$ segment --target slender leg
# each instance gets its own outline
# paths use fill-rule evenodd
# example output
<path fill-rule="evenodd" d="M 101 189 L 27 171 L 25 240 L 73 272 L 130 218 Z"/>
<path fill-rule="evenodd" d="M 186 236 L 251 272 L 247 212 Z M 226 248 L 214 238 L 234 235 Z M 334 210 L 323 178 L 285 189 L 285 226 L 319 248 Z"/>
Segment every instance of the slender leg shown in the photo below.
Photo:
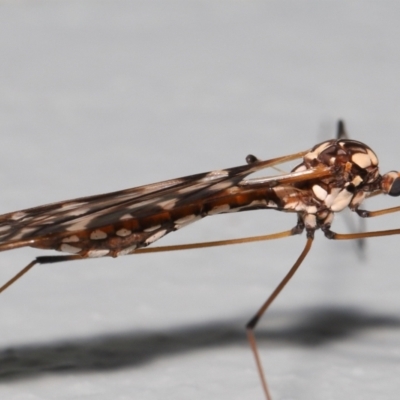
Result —
<path fill-rule="evenodd" d="M 303 226 L 299 224 L 291 230 L 273 234 L 257 236 L 245 238 L 234 239 L 217 241 L 200 243 L 167 246 L 153 247 L 136 250 L 134 254 L 139 253 L 161 252 L 181 250 L 198 248 L 211 247 L 251 242 L 269 240 L 282 238 L 295 235 L 301 233 L 303 230 Z M 45 264 L 68 261 L 83 259 L 83 257 L 78 255 L 67 255 L 65 256 L 42 256 L 38 257 L 30 263 L 17 274 L 2 286 L 0 288 L 0 293 L 2 292 L 10 286 L 31 269 L 35 264 Z"/>
<path fill-rule="evenodd" d="M 373 211 L 369 211 L 360 209 L 356 209 L 355 211 L 360 217 L 365 218 L 370 218 L 387 214 L 394 213 L 400 211 L 400 206 L 395 206 L 397 207 L 388 208 L 380 210 Z"/>
<path fill-rule="evenodd" d="M 165 246 L 161 246 L 145 248 L 141 248 L 135 251 L 133 254 L 141 254 L 146 253 L 161 252 L 183 250 L 194 249 L 227 245 L 239 244 L 259 241 L 263 241 L 283 238 L 299 234 L 303 231 L 304 227 L 298 225 L 291 230 L 281 232 L 273 234 L 256 236 L 243 238 L 223 240 L 218 241 L 206 242 L 194 243 L 177 245 Z"/>
<path fill-rule="evenodd" d="M 35 265 L 39 262 L 35 259 L 24 268 L 12 278 L 3 285 L 0 289 L 0 293 L 2 292 L 10 286 L 21 277 L 26 273 Z"/>
<path fill-rule="evenodd" d="M 12 278 L 8 281 L 2 286 L 0 288 L 0 294 L 20 278 L 31 269 L 34 265 L 39 264 L 53 263 L 73 260 L 82 259 L 82 257 L 75 255 L 69 255 L 65 256 L 44 256 L 38 257 L 30 263 Z"/>
<path fill-rule="evenodd" d="M 327 227 L 320 227 L 328 239 L 341 240 L 363 239 L 366 238 L 382 236 L 399 235 L 400 233 L 400 229 L 389 229 L 381 231 L 364 232 L 350 233 L 339 233 L 333 232 Z M 361 218 L 369 218 L 378 217 L 382 215 L 394 213 L 400 211 L 400 206 L 396 206 L 398 207 L 385 208 L 381 210 L 372 211 L 362 210 L 358 209 L 354 210 Z"/>
<path fill-rule="evenodd" d="M 350 234 L 342 234 L 333 232 L 329 228 L 321 227 L 326 237 L 330 239 L 339 240 L 344 240 L 361 239 L 373 237 L 386 236 L 400 234 L 400 229 L 395 229 L 378 231 L 366 232 L 361 232 Z M 360 209 L 353 210 L 362 218 L 370 218 L 398 212 L 400 211 L 400 206 L 395 207 L 389 208 L 373 211 L 371 211 Z"/>
<path fill-rule="evenodd" d="M 323 229 L 325 235 L 328 239 L 339 240 L 350 240 L 363 238 L 378 237 L 394 235 L 400 234 L 400 229 L 395 229 L 378 231 L 362 232 L 350 234 L 344 234 L 336 233 L 332 231 L 329 229 Z"/>
<path fill-rule="evenodd" d="M 253 331 L 261 317 L 291 278 L 299 267 L 303 261 L 310 249 L 313 241 L 314 231 L 309 231 L 307 234 L 308 238 L 305 247 L 297 260 L 288 273 L 253 318 L 249 322 L 246 327 L 249 342 L 256 360 L 258 370 L 267 400 L 271 400 L 271 396 L 269 392 L 262 368 Z M 275 239 L 292 236 L 302 233 L 304 229 L 304 225 L 300 217 L 296 226 L 290 230 L 274 234 L 258 236 L 247 238 L 234 239 L 210 242 L 171 246 L 167 246 L 145 249 L 138 249 L 135 253 L 157 252 L 209 247 L 258 241 Z M 65 256 L 44 256 L 38 257 L 30 263 L 17 274 L 2 286 L 0 288 L 0 293 L 9 287 L 27 272 L 36 264 L 44 264 L 53 263 L 83 259 L 83 257 L 78 255 L 69 255 Z"/>
<path fill-rule="evenodd" d="M 268 400 L 272 400 L 267 383 L 260 358 L 254 333 L 254 330 L 258 322 L 262 316 L 289 281 L 300 266 L 307 255 L 312 245 L 314 232 L 308 232 L 308 236 L 306 244 L 302 252 L 295 263 L 283 279 L 254 316 L 248 323 L 246 326 L 248 340 L 256 362 L 257 368 L 261 381 L 266 399 Z"/>
<path fill-rule="evenodd" d="M 364 217 L 365 218 L 370 218 L 387 214 L 394 213 L 400 211 L 400 206 L 395 206 L 397 207 L 388 208 L 374 211 L 370 211 L 361 209 L 356 209 L 355 212 L 362 218 L 361 222 L 365 221 Z M 359 237 L 358 239 L 358 243 L 361 250 L 365 247 L 365 242 L 364 237 Z M 365 228 L 365 224 L 360 224 L 360 233 L 365 231 L 364 226 Z"/>

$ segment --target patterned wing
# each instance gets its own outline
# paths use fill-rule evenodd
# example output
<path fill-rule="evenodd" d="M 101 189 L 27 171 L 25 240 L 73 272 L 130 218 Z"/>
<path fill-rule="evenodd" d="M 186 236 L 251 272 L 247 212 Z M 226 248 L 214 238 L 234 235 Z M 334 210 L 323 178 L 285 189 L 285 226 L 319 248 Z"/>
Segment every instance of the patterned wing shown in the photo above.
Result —
<path fill-rule="evenodd" d="M 147 245 L 177 227 L 170 224 L 167 228 L 161 226 L 162 235 L 153 227 L 160 224 L 154 224 L 157 216 L 179 206 L 183 207 L 186 204 L 193 204 L 200 200 L 214 195 L 222 190 L 235 186 L 248 175 L 261 169 L 286 161 L 297 158 L 306 152 L 302 152 L 294 155 L 286 156 L 266 161 L 258 161 L 248 165 L 194 175 L 115 192 L 65 201 L 14 212 L 0 216 L 0 251 L 28 245 L 35 247 L 50 248 L 65 251 L 72 250 L 66 245 L 62 246 L 59 241 L 64 238 L 63 242 L 73 247 L 72 243 L 86 241 L 78 250 L 89 249 L 91 239 L 97 244 L 106 236 L 110 236 L 110 230 L 120 233 L 119 237 L 127 237 L 129 233 L 136 232 L 136 236 L 130 235 L 131 242 L 120 244 L 121 240 L 114 246 L 116 249 L 140 242 Z M 108 243 L 102 242 L 105 248 L 113 247 L 109 239 Z"/>

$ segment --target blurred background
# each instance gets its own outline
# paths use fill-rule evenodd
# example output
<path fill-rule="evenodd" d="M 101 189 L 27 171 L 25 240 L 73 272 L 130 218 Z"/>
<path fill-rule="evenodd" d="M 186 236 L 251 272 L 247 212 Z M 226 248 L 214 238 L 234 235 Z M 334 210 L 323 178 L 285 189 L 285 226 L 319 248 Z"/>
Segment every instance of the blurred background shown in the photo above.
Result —
<path fill-rule="evenodd" d="M 117 190 L 200 172 L 243 164 L 249 152 L 263 160 L 304 150 L 319 142 L 334 137 L 338 118 L 344 118 L 351 137 L 367 143 L 379 156 L 383 172 L 399 168 L 400 94 L 400 5 L 393 1 L 222 1 L 22 0 L 0 2 L 0 213 L 4 213 L 56 201 Z M 0 296 L 0 397 L 13 400 L 38 399 L 222 399 L 263 398 L 252 355 L 246 341 L 244 326 L 294 262 L 305 244 L 303 236 L 277 241 L 186 252 L 99 259 L 37 267 Z M 398 399 L 400 359 L 399 266 L 397 256 L 398 237 L 370 239 L 361 253 L 355 243 L 327 241 L 319 232 L 309 257 L 263 320 L 257 332 L 261 354 L 274 399 Z M 159 244 L 180 243 L 247 236 L 291 229 L 296 224 L 296 216 L 269 211 L 210 217 L 165 238 Z M 38 255 L 51 254 L 31 248 L 1 253 L 0 279 L 4 282 Z M 368 221 L 368 230 L 400 227 L 400 220 L 396 214 Z M 347 214 L 335 218 L 334 230 L 344 232 L 358 228 L 357 217 Z M 367 209 L 396 206 L 399 200 L 382 197 L 369 201 Z"/>

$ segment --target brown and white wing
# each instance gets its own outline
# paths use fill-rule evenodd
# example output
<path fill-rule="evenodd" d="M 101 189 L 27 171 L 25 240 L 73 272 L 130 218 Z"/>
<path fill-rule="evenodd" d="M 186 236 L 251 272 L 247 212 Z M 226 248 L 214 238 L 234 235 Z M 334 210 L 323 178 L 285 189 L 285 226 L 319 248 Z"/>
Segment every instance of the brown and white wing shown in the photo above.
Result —
<path fill-rule="evenodd" d="M 54 235 L 63 235 L 86 230 L 92 230 L 117 223 L 122 220 L 143 218 L 177 206 L 192 203 L 216 194 L 220 191 L 238 185 L 248 175 L 259 170 L 302 156 L 305 152 L 266 161 L 258 161 L 248 165 L 193 175 L 120 191 L 59 202 L 6 214 L 0 217 L 0 251 L 27 245 L 34 245 L 35 241 L 45 236 Z"/>

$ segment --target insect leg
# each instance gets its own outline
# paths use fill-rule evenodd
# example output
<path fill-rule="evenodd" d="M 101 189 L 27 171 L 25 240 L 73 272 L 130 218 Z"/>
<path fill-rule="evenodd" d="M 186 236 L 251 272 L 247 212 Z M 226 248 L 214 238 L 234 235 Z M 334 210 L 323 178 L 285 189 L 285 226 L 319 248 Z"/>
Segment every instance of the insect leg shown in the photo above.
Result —
<path fill-rule="evenodd" d="M 314 231 L 309 231 L 307 234 L 307 242 L 302 252 L 292 267 L 286 275 L 268 298 L 255 315 L 248 323 L 246 326 L 248 340 L 255 359 L 259 376 L 260 377 L 264 392 L 267 400 L 272 400 L 271 394 L 270 394 L 260 358 L 254 332 L 256 326 L 261 317 L 293 276 L 307 255 L 312 245 L 314 235 Z"/>
<path fill-rule="evenodd" d="M 400 229 L 384 230 L 380 231 L 362 232 L 355 233 L 351 234 L 342 234 L 336 233 L 330 230 L 329 227 L 321 227 L 326 237 L 330 239 L 339 240 L 343 240 L 360 239 L 372 237 L 385 236 L 400 234 Z M 357 209 L 353 210 L 362 218 L 370 218 L 392 213 L 400 211 L 400 205 L 395 207 L 389 208 L 373 211 L 364 210 L 355 208 Z"/>
<path fill-rule="evenodd" d="M 343 234 L 332 232 L 332 231 L 328 229 L 324 229 L 324 233 L 325 235 L 328 239 L 339 240 L 350 240 L 355 239 L 375 237 L 388 236 L 393 235 L 400 234 L 400 229 L 395 229 L 378 231 L 362 232 L 350 234 Z"/>
<path fill-rule="evenodd" d="M 389 208 L 373 211 L 369 211 L 360 209 L 356 209 L 355 211 L 360 217 L 365 218 L 369 218 L 379 216 L 396 212 L 400 211 L 400 206 L 395 207 Z"/>
<path fill-rule="evenodd" d="M 365 230 L 365 218 L 370 218 L 383 215 L 392 213 L 400 211 L 400 207 L 398 206 L 399 207 L 395 207 L 379 210 L 373 211 L 369 211 L 360 209 L 356 209 L 355 212 L 362 218 L 359 225 L 360 227 L 360 232 L 364 232 Z M 365 241 L 364 238 L 359 238 L 358 241 L 359 246 L 360 250 L 363 250 Z"/>
<path fill-rule="evenodd" d="M 348 209 L 347 211 L 346 209 L 346 214 L 340 214 L 343 218 L 344 216 L 344 221 L 347 226 L 349 231 L 352 232 L 365 232 L 366 230 L 366 220 L 362 218 L 363 219 L 357 218 L 355 219 L 351 218 L 356 216 L 350 214 Z M 359 253 L 360 257 L 363 257 L 366 245 L 366 241 L 362 238 L 358 239 L 356 244 L 358 253 Z"/>
<path fill-rule="evenodd" d="M 292 236 L 298 234 L 302 232 L 303 228 L 296 227 L 291 230 L 281 232 L 273 234 L 264 235 L 249 237 L 233 239 L 215 241 L 194 243 L 186 244 L 165 246 L 161 246 L 145 248 L 141 248 L 135 251 L 133 254 L 137 254 L 157 252 L 161 252 L 183 250 L 212 247 L 245 243 L 277 239 Z"/>
<path fill-rule="evenodd" d="M 68 261 L 79 259 L 82 259 L 82 257 L 75 255 L 68 255 L 64 256 L 42 256 L 37 258 L 31 262 L 13 277 L 2 286 L 0 288 L 0 294 L 20 278 L 31 269 L 34 265 L 39 264 L 43 264 L 59 262 Z"/>

